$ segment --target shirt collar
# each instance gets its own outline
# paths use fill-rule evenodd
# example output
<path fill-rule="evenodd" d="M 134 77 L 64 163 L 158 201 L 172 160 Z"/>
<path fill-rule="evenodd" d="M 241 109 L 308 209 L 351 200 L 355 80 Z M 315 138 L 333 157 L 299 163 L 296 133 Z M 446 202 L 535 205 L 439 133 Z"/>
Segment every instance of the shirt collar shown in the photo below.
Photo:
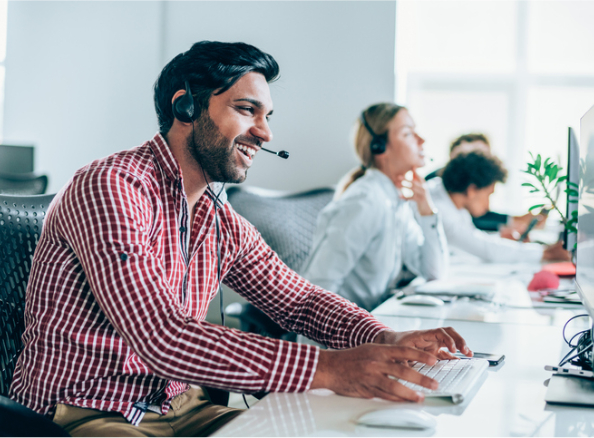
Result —
<path fill-rule="evenodd" d="M 155 156 L 157 161 L 169 179 L 173 181 L 179 181 L 179 187 L 183 192 L 183 181 L 181 169 L 178 162 L 174 156 L 167 142 L 161 134 L 157 133 L 149 142 L 149 145 Z M 221 206 L 227 201 L 227 195 L 225 190 L 223 190 L 223 184 L 218 182 L 214 182 L 210 184 L 212 190 L 210 198 L 214 201 L 217 198 Z"/>
<path fill-rule="evenodd" d="M 163 136 L 158 132 L 149 142 L 149 146 L 153 152 L 157 161 L 164 172 L 173 181 L 181 180 L 181 169 L 169 146 Z"/>
<path fill-rule="evenodd" d="M 364 176 L 373 180 L 377 181 L 385 193 L 391 200 L 397 204 L 401 201 L 401 195 L 400 191 L 394 184 L 390 178 L 378 169 L 374 168 L 368 168 Z"/>

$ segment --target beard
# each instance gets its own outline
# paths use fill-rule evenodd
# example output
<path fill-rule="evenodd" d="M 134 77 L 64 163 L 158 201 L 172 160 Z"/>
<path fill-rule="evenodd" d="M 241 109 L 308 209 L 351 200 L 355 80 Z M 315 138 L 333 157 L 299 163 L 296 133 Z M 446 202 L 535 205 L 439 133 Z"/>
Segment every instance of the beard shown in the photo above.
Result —
<path fill-rule="evenodd" d="M 207 109 L 203 111 L 198 119 L 192 133 L 188 138 L 187 143 L 187 149 L 189 153 L 203 170 L 212 182 L 233 183 L 241 183 L 246 179 L 247 173 L 247 168 L 244 170 L 238 167 L 233 156 L 234 152 L 234 141 L 224 136 L 209 115 Z"/>

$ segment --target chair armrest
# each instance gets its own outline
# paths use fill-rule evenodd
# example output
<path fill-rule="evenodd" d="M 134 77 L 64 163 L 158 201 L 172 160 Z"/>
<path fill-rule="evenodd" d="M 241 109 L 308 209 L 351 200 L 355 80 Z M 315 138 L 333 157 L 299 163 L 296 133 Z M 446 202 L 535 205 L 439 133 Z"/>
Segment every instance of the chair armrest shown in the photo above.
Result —
<path fill-rule="evenodd" d="M 4 396 L 0 396 L 0 436 L 15 436 L 24 437 L 39 436 L 66 437 L 70 436 L 64 429 L 44 416 Z"/>

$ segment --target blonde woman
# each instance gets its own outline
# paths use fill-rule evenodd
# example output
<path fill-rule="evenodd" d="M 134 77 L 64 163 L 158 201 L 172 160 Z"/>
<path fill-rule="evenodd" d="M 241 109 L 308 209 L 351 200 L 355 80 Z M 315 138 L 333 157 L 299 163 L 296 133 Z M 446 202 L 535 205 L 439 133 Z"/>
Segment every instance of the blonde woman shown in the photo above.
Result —
<path fill-rule="evenodd" d="M 423 148 L 424 139 L 417 134 L 415 124 L 406 108 L 390 103 L 379 103 L 364 110 L 359 119 L 355 140 L 355 150 L 362 165 L 342 178 L 334 199 L 319 215 L 311 253 L 302 270 L 302 275 L 315 284 L 339 294 L 368 310 L 374 308 L 389 296 L 389 291 L 403 279 L 420 276 L 430 280 L 443 277 L 447 269 L 448 251 L 441 221 L 425 186 L 425 182 L 415 170 L 425 164 Z M 413 177 L 406 179 L 407 174 Z"/>

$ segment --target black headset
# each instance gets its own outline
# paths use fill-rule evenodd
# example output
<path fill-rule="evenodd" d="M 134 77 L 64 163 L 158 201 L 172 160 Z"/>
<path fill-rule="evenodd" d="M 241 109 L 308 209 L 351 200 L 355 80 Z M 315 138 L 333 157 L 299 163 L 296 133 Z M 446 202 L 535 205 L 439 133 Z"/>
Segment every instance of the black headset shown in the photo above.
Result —
<path fill-rule="evenodd" d="M 386 149 L 387 139 L 387 133 L 385 134 L 379 135 L 374 132 L 367 122 L 365 118 L 365 112 L 361 112 L 361 120 L 367 131 L 371 134 L 372 138 L 370 145 L 370 149 L 372 153 L 376 155 L 384 153 Z"/>
<path fill-rule="evenodd" d="M 185 81 L 185 92 L 186 93 L 174 100 L 172 107 L 174 117 L 182 122 L 187 123 L 192 123 L 194 120 L 195 110 L 195 106 L 194 99 L 191 93 L 190 87 L 188 81 Z"/>

